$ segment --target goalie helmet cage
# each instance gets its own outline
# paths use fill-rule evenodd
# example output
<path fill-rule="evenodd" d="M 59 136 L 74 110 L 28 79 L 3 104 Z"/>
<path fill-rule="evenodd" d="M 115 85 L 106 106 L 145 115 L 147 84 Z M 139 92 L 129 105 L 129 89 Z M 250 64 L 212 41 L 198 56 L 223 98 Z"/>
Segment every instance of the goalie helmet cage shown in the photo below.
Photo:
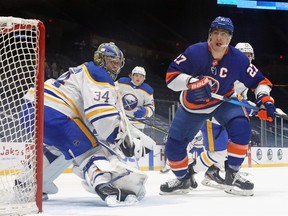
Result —
<path fill-rule="evenodd" d="M 43 122 L 44 78 L 45 44 L 45 26 L 41 21 L 34 19 L 26 19 L 15 17 L 0 17 L 0 215 L 20 215 L 31 214 L 42 212 L 42 184 L 43 150 Z M 23 98 L 29 88 L 34 85 L 34 104 L 29 104 Z M 23 107 L 29 107 L 30 112 L 23 113 Z"/>

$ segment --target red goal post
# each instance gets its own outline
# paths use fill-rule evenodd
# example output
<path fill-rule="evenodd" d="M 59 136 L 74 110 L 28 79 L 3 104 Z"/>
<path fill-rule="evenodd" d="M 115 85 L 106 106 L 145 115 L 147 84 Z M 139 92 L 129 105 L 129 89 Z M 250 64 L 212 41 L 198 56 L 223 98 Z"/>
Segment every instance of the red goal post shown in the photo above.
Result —
<path fill-rule="evenodd" d="M 26 19 L 14 17 L 0 17 L 0 215 L 22 215 L 42 212 L 42 184 L 43 150 L 43 117 L 44 83 L 45 40 L 45 26 L 41 21 L 33 19 Z M 27 118 L 23 117 L 23 104 L 25 104 L 23 97 L 31 85 L 35 85 L 35 104 L 30 108 L 35 110 L 35 115 L 31 115 Z"/>

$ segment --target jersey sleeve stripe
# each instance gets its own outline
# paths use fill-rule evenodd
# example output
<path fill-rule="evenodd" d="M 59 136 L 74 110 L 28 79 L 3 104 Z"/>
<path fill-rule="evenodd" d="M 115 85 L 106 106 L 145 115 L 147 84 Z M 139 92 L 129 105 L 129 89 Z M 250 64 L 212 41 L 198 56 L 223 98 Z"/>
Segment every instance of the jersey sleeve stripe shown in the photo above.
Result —
<path fill-rule="evenodd" d="M 179 72 L 167 72 L 166 77 L 166 83 L 168 84 L 174 80 L 179 74 L 182 74 Z"/>

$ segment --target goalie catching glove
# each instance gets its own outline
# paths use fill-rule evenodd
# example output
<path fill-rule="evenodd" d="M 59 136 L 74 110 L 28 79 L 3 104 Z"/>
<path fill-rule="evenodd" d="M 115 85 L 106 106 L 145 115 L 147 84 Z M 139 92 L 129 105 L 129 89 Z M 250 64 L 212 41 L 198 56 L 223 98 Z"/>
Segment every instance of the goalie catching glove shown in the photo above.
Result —
<path fill-rule="evenodd" d="M 190 98 L 190 102 L 197 104 L 200 104 L 209 102 L 211 98 L 211 86 L 210 86 L 208 77 L 201 75 L 198 77 L 199 79 L 197 82 L 192 76 L 189 80 L 188 78 L 187 86 L 190 92 L 192 93 Z"/>
<path fill-rule="evenodd" d="M 274 99 L 270 96 L 267 94 L 259 94 L 257 97 L 256 103 L 259 108 L 260 108 L 258 112 L 258 118 L 261 120 L 266 120 L 271 122 L 274 120 L 275 116 L 276 109 L 274 105 Z"/>
<path fill-rule="evenodd" d="M 138 129 L 132 125 L 131 126 L 130 121 L 128 126 L 131 134 L 131 140 L 129 136 L 126 129 L 122 123 L 120 123 L 119 130 L 119 132 L 115 140 L 115 143 L 120 150 L 121 150 L 126 157 L 131 157 L 135 156 L 135 158 L 140 158 L 151 151 L 152 150 L 154 145 L 156 145 L 155 141 L 153 140 Z"/>

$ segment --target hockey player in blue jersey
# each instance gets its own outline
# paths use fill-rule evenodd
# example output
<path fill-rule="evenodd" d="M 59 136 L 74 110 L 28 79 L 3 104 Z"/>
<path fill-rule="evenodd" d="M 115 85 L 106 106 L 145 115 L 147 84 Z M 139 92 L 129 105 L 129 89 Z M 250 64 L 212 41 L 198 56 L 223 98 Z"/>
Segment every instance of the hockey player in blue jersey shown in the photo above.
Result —
<path fill-rule="evenodd" d="M 167 70 L 166 77 L 167 87 L 175 91 L 181 91 L 180 98 L 181 105 L 177 110 L 169 131 L 167 142 L 165 148 L 166 154 L 171 168 L 177 179 L 170 180 L 160 186 L 160 194 L 166 194 L 188 190 L 191 185 L 191 181 L 192 169 L 188 167 L 188 160 L 186 148 L 188 144 L 205 123 L 207 119 L 214 117 L 222 126 L 226 128 L 229 139 L 227 147 L 227 164 L 225 176 L 225 192 L 234 194 L 237 190 L 239 195 L 249 196 L 253 195 L 254 184 L 247 180 L 243 181 L 238 180 L 238 173 L 246 155 L 251 135 L 251 130 L 248 118 L 247 113 L 242 107 L 212 98 L 211 93 L 216 93 L 229 98 L 237 98 L 234 88 L 234 82 L 237 80 L 241 82 L 249 89 L 253 89 L 256 98 L 257 104 L 261 109 L 258 113 L 258 117 L 272 122 L 275 117 L 275 111 L 274 100 L 270 96 L 272 84 L 249 60 L 243 53 L 229 44 L 231 40 L 234 30 L 233 24 L 230 18 L 222 17 L 217 17 L 211 24 L 209 31 L 208 41 L 191 45 L 170 64 Z"/>
<path fill-rule="evenodd" d="M 150 85 L 145 82 L 146 76 L 146 72 L 144 68 L 137 65 L 132 71 L 129 77 L 123 77 L 119 78 L 116 84 L 119 88 L 120 93 L 122 98 L 122 100 L 126 115 L 127 115 L 133 125 L 142 131 L 144 129 L 145 125 L 142 120 L 150 117 L 154 114 L 155 110 L 154 99 L 153 95 L 154 91 Z"/>
<path fill-rule="evenodd" d="M 44 88 L 44 141 L 45 145 L 44 154 L 43 183 L 43 192 L 51 194 L 56 193 L 57 189 L 53 182 L 69 165 L 73 164 L 72 171 L 78 176 L 83 179 L 82 184 L 85 189 L 90 192 L 98 195 L 106 202 L 108 206 L 129 205 L 137 203 L 145 196 L 145 183 L 147 176 L 137 172 L 123 163 L 116 151 L 119 148 L 125 156 L 130 157 L 134 156 L 138 158 L 153 148 L 155 142 L 133 126 L 127 125 L 120 116 L 116 91 L 114 82 L 124 64 L 124 57 L 122 52 L 113 42 L 101 44 L 94 54 L 94 60 L 89 62 L 84 63 L 80 66 L 71 68 L 57 79 L 50 79 L 45 82 Z M 34 88 L 31 88 L 25 96 L 24 111 L 23 117 L 33 119 L 33 112 L 27 108 L 34 99 L 33 95 Z M 107 143 L 100 143 L 102 139 Z"/>
<path fill-rule="evenodd" d="M 208 167 L 208 169 L 205 173 L 204 178 L 201 183 L 206 186 L 207 186 L 219 189 L 224 189 L 224 185 L 225 181 L 219 173 L 220 169 L 224 166 L 224 162 L 226 159 L 227 153 L 226 151 L 228 142 L 229 142 L 227 133 L 226 129 L 222 126 L 213 118 L 211 120 L 207 120 L 205 124 L 201 129 L 203 137 L 203 143 L 205 147 L 205 151 L 202 152 L 197 159 L 195 164 L 193 167 L 194 172 L 205 171 Z M 248 100 L 247 95 L 248 89 L 238 80 L 234 82 L 234 87 L 239 99 L 243 102 L 248 103 L 253 106 L 255 106 L 255 104 Z M 246 55 L 250 62 L 255 58 L 254 51 L 251 45 L 248 43 L 239 42 L 235 47 Z M 249 116 L 256 115 L 256 111 L 245 108 Z"/>

